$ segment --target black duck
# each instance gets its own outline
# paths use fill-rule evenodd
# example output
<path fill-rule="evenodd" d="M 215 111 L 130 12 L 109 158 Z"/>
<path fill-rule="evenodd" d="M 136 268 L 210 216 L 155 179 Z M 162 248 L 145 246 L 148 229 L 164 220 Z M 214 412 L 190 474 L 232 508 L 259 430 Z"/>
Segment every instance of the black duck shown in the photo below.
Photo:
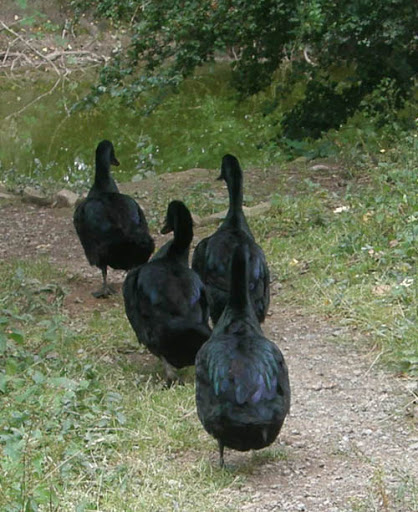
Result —
<path fill-rule="evenodd" d="M 227 184 L 229 195 L 229 208 L 226 218 L 214 234 L 202 240 L 197 246 L 193 254 L 192 267 L 200 276 L 206 287 L 212 321 L 215 325 L 222 313 L 228 299 L 230 286 L 229 273 L 231 259 L 234 248 L 245 243 L 249 248 L 249 283 L 250 297 L 257 317 L 260 323 L 264 321 L 269 305 L 269 271 L 263 251 L 256 243 L 244 215 L 242 207 L 243 199 L 243 175 L 238 161 L 233 155 L 225 155 L 222 160 L 221 173 L 218 179 L 224 179 Z"/>
<path fill-rule="evenodd" d="M 174 232 L 174 238 L 165 244 L 154 256 L 151 261 L 129 272 L 123 287 L 126 314 L 137 336 L 139 342 L 145 344 L 152 353 L 160 358 L 163 363 L 169 385 L 179 379 L 174 368 L 179 368 L 194 365 L 196 353 L 209 337 L 211 332 L 208 325 L 209 311 L 204 286 L 200 278 L 188 265 L 189 250 L 193 235 L 193 227 L 191 215 L 186 206 L 181 201 L 172 201 L 168 206 L 165 224 L 161 233 Z"/>
<path fill-rule="evenodd" d="M 110 165 L 120 165 L 114 154 L 113 144 L 105 139 L 98 146 L 96 150 L 96 163 L 95 180 L 86 199 L 81 202 L 75 210 L 73 219 L 75 228 L 89 263 L 96 266 L 102 271 L 103 281 L 102 287 L 92 294 L 96 297 L 106 297 L 116 291 L 107 282 L 107 266 L 117 269 L 128 270 L 147 261 L 154 250 L 154 242 L 149 233 L 146 219 L 141 208 L 130 196 L 120 193 L 110 173 Z"/>
<path fill-rule="evenodd" d="M 198 416 L 207 432 L 218 441 L 221 467 L 224 465 L 224 446 L 241 451 L 261 449 L 271 444 L 276 438 L 282 426 L 290 407 L 290 392 L 288 372 L 282 353 L 275 344 L 264 337 L 250 300 L 248 283 L 249 261 L 249 251 L 247 246 L 238 246 L 233 253 L 230 278 L 231 286 L 228 301 L 223 313 L 215 327 L 210 338 L 199 351 L 196 358 L 196 399 Z"/>

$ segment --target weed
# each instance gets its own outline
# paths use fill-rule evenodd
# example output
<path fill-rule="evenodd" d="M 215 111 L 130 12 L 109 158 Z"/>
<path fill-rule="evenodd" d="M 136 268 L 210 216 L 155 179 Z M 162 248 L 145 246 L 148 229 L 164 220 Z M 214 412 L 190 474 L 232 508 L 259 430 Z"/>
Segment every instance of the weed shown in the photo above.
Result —
<path fill-rule="evenodd" d="M 263 232 L 264 246 L 274 271 L 285 285 L 281 301 L 289 300 L 327 314 L 341 317 L 367 334 L 372 343 L 383 351 L 383 359 L 397 370 L 417 374 L 418 339 L 416 309 L 417 293 L 416 267 L 417 207 L 417 185 L 414 170 L 417 166 L 417 139 L 410 135 L 399 149 L 389 151 L 377 166 L 364 170 L 362 178 L 367 177 L 369 183 L 360 188 L 351 186 L 341 198 L 323 194 L 320 188 L 310 186 L 309 194 L 290 196 L 279 194 L 275 197 L 271 217 L 254 222 L 255 230 Z"/>
<path fill-rule="evenodd" d="M 3 264 L 0 268 L 5 287 L 0 296 L 2 307 L 0 318 L 0 395 L 2 403 L 0 418 L 0 509 L 6 512 L 49 510 L 121 510 L 121 502 L 124 510 L 239 510 L 234 500 L 222 495 L 225 490 L 237 486 L 240 478 L 214 469 L 207 459 L 213 448 L 213 441 L 203 433 L 195 411 L 193 377 L 185 371 L 186 385 L 166 390 L 162 380 L 155 377 L 155 361 L 150 369 L 130 360 L 131 349 L 138 346 L 121 309 L 94 314 L 82 323 L 61 316 L 61 298 L 48 303 L 27 291 L 28 275 L 36 279 L 36 287 L 43 289 L 58 275 L 46 262 L 33 264 L 20 262 L 15 264 Z"/>

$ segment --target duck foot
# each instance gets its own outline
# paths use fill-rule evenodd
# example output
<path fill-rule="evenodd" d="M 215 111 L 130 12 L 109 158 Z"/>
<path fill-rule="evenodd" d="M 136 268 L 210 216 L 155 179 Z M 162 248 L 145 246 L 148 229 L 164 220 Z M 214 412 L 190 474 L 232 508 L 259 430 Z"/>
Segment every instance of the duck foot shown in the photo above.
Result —
<path fill-rule="evenodd" d="M 163 357 L 161 357 L 161 361 L 162 361 L 166 376 L 166 385 L 167 387 L 171 387 L 175 384 L 184 385 L 183 381 L 179 376 L 175 368 Z"/>
<path fill-rule="evenodd" d="M 219 456 L 219 464 L 221 469 L 225 468 L 224 457 L 224 446 L 222 442 L 218 438 Z"/>
<path fill-rule="evenodd" d="M 116 289 L 109 285 L 105 285 L 107 286 L 103 286 L 98 290 L 92 293 L 92 295 L 96 298 L 106 298 L 117 293 Z"/>
<path fill-rule="evenodd" d="M 102 287 L 98 290 L 94 292 L 92 292 L 92 295 L 96 298 L 105 298 L 109 297 L 109 296 L 117 293 L 116 289 L 107 283 L 107 266 L 101 267 L 101 269 L 103 282 L 102 283 Z"/>

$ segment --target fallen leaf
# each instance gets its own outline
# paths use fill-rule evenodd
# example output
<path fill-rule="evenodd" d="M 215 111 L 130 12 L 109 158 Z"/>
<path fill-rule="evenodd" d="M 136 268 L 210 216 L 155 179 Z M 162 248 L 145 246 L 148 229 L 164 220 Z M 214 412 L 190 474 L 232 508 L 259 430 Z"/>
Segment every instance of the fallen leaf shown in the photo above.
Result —
<path fill-rule="evenodd" d="M 341 206 L 336 208 L 332 211 L 335 213 L 339 213 L 351 210 L 349 206 Z"/>
<path fill-rule="evenodd" d="M 369 211 L 365 213 L 362 218 L 364 222 L 368 222 L 371 217 L 373 216 L 374 212 Z"/>
<path fill-rule="evenodd" d="M 382 284 L 373 287 L 372 290 L 374 294 L 380 296 L 385 295 L 391 291 L 391 286 L 389 285 Z"/>

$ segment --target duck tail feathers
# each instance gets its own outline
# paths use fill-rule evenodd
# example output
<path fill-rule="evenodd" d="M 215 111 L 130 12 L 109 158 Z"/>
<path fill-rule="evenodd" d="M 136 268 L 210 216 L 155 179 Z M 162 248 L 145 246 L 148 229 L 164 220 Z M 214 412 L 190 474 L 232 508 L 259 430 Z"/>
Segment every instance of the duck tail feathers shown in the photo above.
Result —
<path fill-rule="evenodd" d="M 166 352 L 165 357 L 171 364 L 179 368 L 184 366 L 193 365 L 197 353 L 203 344 L 207 341 L 211 334 L 211 329 L 207 326 L 190 322 L 186 320 L 177 319 L 169 322 L 165 330 L 164 343 Z"/>

